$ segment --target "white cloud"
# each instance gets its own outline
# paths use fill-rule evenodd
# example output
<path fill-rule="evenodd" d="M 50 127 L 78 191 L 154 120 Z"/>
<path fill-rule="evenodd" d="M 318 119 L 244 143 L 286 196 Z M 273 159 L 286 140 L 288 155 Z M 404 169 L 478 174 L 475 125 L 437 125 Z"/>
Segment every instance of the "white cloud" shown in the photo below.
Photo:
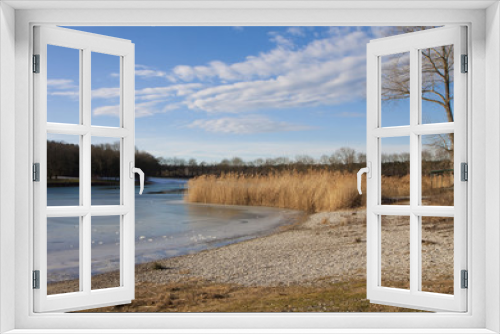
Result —
<path fill-rule="evenodd" d="M 275 132 L 300 131 L 312 129 L 308 126 L 299 125 L 281 121 L 274 121 L 268 118 L 260 116 L 249 116 L 242 118 L 228 118 L 230 117 L 207 120 L 197 120 L 188 125 L 189 128 L 199 128 L 211 133 L 240 134 L 266 133 Z"/>
<path fill-rule="evenodd" d="M 73 98 L 75 98 L 79 97 L 79 91 L 52 91 L 47 93 L 50 95 L 57 96 L 65 96 Z"/>
<path fill-rule="evenodd" d="M 292 35 L 301 37 L 305 36 L 305 33 L 304 28 L 300 27 L 289 27 L 286 32 Z"/>
<path fill-rule="evenodd" d="M 181 97 L 192 94 L 197 90 L 204 86 L 198 83 L 190 83 L 188 84 L 181 84 L 162 87 L 156 87 L 139 89 L 135 91 L 136 96 L 135 113 L 136 117 L 145 117 L 178 109 L 185 106 L 185 102 L 172 102 L 171 99 L 175 97 Z M 120 88 L 100 88 L 92 91 L 92 97 L 96 99 L 112 100 L 120 96 Z M 103 115 L 112 116 L 119 116 L 119 105 L 109 105 L 93 108 L 93 114 L 97 116 Z"/>
<path fill-rule="evenodd" d="M 120 105 L 112 105 L 110 106 L 105 106 L 94 108 L 93 113 L 96 116 L 114 116 L 118 117 L 120 112 Z"/>
<path fill-rule="evenodd" d="M 211 113 L 224 112 L 237 113 L 266 108 L 280 108 L 309 107 L 323 105 L 336 105 L 363 97 L 365 93 L 365 58 L 361 56 L 355 56 L 326 62 L 291 72 L 286 75 L 280 76 L 275 79 L 240 82 L 203 89 L 191 95 L 187 100 L 188 106 L 192 109 L 199 109 Z"/>
<path fill-rule="evenodd" d="M 77 100 L 80 94 L 77 86 L 73 80 L 69 79 L 47 79 L 47 85 L 48 95 L 57 96 L 63 96 L 68 97 L 73 100 Z"/>
<path fill-rule="evenodd" d="M 317 39 L 297 50 L 279 46 L 269 52 L 247 57 L 244 62 L 229 64 L 218 61 L 211 62 L 205 66 L 177 66 L 171 74 L 184 81 L 200 80 L 211 84 L 211 86 L 194 92 L 186 97 L 186 104 L 191 108 L 211 113 L 222 112 L 237 113 L 267 108 L 279 108 L 310 107 L 322 105 L 336 105 L 365 97 L 366 42 L 370 39 L 369 33 L 361 30 L 331 30 L 329 38 Z M 213 84 L 214 79 L 220 80 L 218 84 Z M 273 36 L 279 36 L 275 32 Z"/>
<path fill-rule="evenodd" d="M 76 86 L 73 80 L 67 79 L 48 79 L 47 81 L 47 85 L 49 88 L 62 89 L 72 89 L 76 87 Z"/>
<path fill-rule="evenodd" d="M 188 84 L 180 84 L 161 87 L 153 87 L 140 89 L 135 91 L 136 96 L 136 100 L 143 100 L 147 101 L 160 100 L 164 101 L 168 98 L 177 96 L 179 97 L 189 95 L 202 88 L 204 86 L 199 83 L 190 83 Z M 104 87 L 98 89 L 92 90 L 92 98 L 99 99 L 112 99 L 120 96 L 120 87 Z"/>
<path fill-rule="evenodd" d="M 164 76 L 174 82 L 184 82 L 161 87 L 150 87 L 136 90 L 136 100 L 140 103 L 152 102 L 145 106 L 137 115 L 145 116 L 185 107 L 210 113 L 239 113 L 266 109 L 301 108 L 325 105 L 336 105 L 357 100 L 365 97 L 366 55 L 366 44 L 373 35 L 370 31 L 348 28 L 335 28 L 326 31 L 328 37 L 314 40 L 304 46 L 295 49 L 279 45 L 272 50 L 253 56 L 248 56 L 244 61 L 230 64 L 219 61 L 213 61 L 201 66 L 193 66 L 179 65 Z M 113 98 L 119 96 L 118 88 L 102 88 L 92 92 L 94 98 Z M 152 76 L 161 74 L 144 65 L 136 65 L 137 71 Z M 290 27 L 285 34 L 290 37 L 299 36 L 306 28 Z M 340 114 L 339 117 L 353 117 L 354 115 Z M 274 32 L 273 37 L 284 36 Z"/>
<path fill-rule="evenodd" d="M 192 94 L 203 87 L 203 85 L 199 83 L 191 83 L 187 84 L 180 84 L 161 87 L 153 87 L 136 90 L 136 100 L 146 100 L 150 101 L 159 99 L 164 100 L 170 97 L 180 97 Z"/>
<path fill-rule="evenodd" d="M 168 78 L 167 74 L 165 71 L 157 70 L 153 69 L 148 66 L 139 64 L 135 64 L 135 76 L 138 77 L 143 77 L 147 78 L 156 77 L 161 77 Z M 110 75 L 113 77 L 118 77 L 121 75 L 118 73 L 111 73 Z"/>
<path fill-rule="evenodd" d="M 295 46 L 292 40 L 281 35 L 276 33 L 272 33 L 271 36 L 272 36 L 270 40 L 278 45 L 278 47 L 287 49 L 291 49 Z"/>
<path fill-rule="evenodd" d="M 139 118 L 156 114 L 169 111 L 169 110 L 179 108 L 174 104 L 169 104 L 163 107 L 158 106 L 162 101 L 148 101 L 150 102 L 135 103 L 135 114 L 136 118 Z M 97 107 L 93 109 L 93 114 L 96 116 L 113 116 L 118 117 L 120 112 L 120 105 L 111 105 L 105 106 Z"/>
<path fill-rule="evenodd" d="M 106 99 L 119 97 L 121 91 L 119 87 L 114 87 L 112 88 L 101 88 L 92 90 L 92 98 L 101 98 Z"/>
<path fill-rule="evenodd" d="M 366 44 L 370 38 L 367 33 L 360 31 L 351 31 L 342 34 L 315 40 L 300 49 L 296 50 L 279 46 L 268 52 L 264 52 L 254 56 L 248 56 L 245 61 L 231 64 L 227 64 L 217 61 L 211 62 L 203 66 L 193 66 L 181 65 L 174 68 L 171 75 L 182 81 L 217 79 L 227 81 L 236 81 L 260 79 L 265 79 L 287 74 L 296 70 L 334 59 L 340 59 L 345 56 L 360 55 L 364 56 L 366 52 Z"/>
<path fill-rule="evenodd" d="M 136 70 L 135 73 L 136 76 L 149 77 L 164 77 L 166 76 L 166 72 L 162 71 L 145 69 L 143 70 Z"/>

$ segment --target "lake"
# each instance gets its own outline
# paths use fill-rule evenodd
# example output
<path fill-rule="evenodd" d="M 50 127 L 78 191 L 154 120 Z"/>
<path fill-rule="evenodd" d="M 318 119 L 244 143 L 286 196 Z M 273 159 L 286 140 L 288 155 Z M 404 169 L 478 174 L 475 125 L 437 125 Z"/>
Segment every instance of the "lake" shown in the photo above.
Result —
<path fill-rule="evenodd" d="M 183 255 L 242 241 L 269 234 L 281 226 L 293 223 L 302 216 L 300 212 L 275 208 L 194 204 L 184 202 L 182 190 L 187 186 L 187 181 L 179 179 L 149 178 L 150 183 L 145 185 L 143 195 L 138 195 L 138 187 L 136 187 L 136 223 L 135 234 L 136 244 L 135 259 L 137 264 L 165 258 Z M 48 238 L 48 282 L 77 278 L 79 270 L 79 218 L 49 218 L 47 222 Z M 92 217 L 92 275 L 119 269 L 119 217 Z M 48 205 L 74 205 L 78 203 L 79 187 L 61 187 L 48 189 Z M 119 203 L 119 191 L 116 186 L 92 186 L 92 205 L 113 205 Z"/>

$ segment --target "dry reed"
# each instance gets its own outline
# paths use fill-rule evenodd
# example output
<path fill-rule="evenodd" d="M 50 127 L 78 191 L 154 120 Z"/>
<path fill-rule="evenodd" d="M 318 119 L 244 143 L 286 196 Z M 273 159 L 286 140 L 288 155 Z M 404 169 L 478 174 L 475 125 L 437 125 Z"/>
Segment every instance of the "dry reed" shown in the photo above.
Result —
<path fill-rule="evenodd" d="M 249 175 L 225 174 L 219 177 L 215 176 L 201 176 L 190 180 L 188 184 L 188 191 L 184 198 L 189 202 L 236 205 L 263 206 L 286 208 L 311 212 L 333 211 L 345 208 L 351 208 L 359 206 L 363 203 L 362 197 L 358 194 L 356 186 L 356 174 L 348 173 L 310 170 L 306 173 L 301 173 L 290 171 L 268 175 Z"/>
<path fill-rule="evenodd" d="M 188 191 L 184 198 L 188 202 L 235 205 L 262 206 L 286 208 L 311 212 L 321 212 L 352 208 L 362 206 L 366 201 L 365 195 L 361 196 L 357 193 L 356 174 L 336 171 L 320 171 L 310 170 L 305 173 L 293 171 L 276 172 L 269 175 L 242 175 L 234 173 L 228 173 L 220 176 L 204 175 L 191 179 L 188 183 Z M 435 179 L 425 175 L 422 179 L 422 192 L 423 196 L 432 195 L 437 196 L 434 202 L 439 201 L 441 205 L 453 205 L 453 176 L 442 176 L 437 185 Z M 395 176 L 382 178 L 382 201 L 395 202 L 408 199 L 409 195 L 410 181 L 409 174 L 401 177 Z M 363 181 L 363 194 L 366 186 Z"/>

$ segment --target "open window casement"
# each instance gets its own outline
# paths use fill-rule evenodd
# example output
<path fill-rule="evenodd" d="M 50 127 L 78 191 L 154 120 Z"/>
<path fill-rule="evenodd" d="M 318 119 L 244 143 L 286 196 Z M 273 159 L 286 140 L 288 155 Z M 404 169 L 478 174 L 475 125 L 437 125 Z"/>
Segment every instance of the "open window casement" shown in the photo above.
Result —
<path fill-rule="evenodd" d="M 467 108 L 466 89 L 467 64 L 461 62 L 466 61 L 466 27 L 453 26 L 426 30 L 371 41 L 367 47 L 367 248 L 367 298 L 373 303 L 436 311 L 466 311 L 467 290 L 462 279 L 467 273 L 466 248 L 467 243 L 466 232 L 467 184 L 463 174 L 467 161 L 466 132 L 466 112 Z M 422 155 L 429 142 L 428 138 L 439 138 L 447 145 L 453 170 L 449 170 L 454 199 L 447 206 L 437 203 L 428 203 L 426 196 L 422 196 Z M 397 146 L 405 146 L 409 153 L 410 190 L 409 197 L 399 205 L 382 200 L 383 154 L 391 142 Z M 424 282 L 431 261 L 423 244 L 430 239 L 424 240 L 423 233 L 432 240 L 434 233 L 441 233 L 440 225 L 442 221 L 452 222 L 449 248 L 453 256 L 444 261 L 449 266 L 453 281 L 447 291 L 429 290 Z M 399 235 L 396 244 L 408 248 L 409 260 L 391 254 L 399 253 L 389 249 L 384 249 L 384 223 L 386 219 L 398 220 L 400 226 L 406 224 L 406 232 Z M 384 273 L 385 267 L 390 268 L 407 261 L 399 275 L 407 275 L 407 280 L 398 284 L 391 283 L 391 269 Z M 434 123 L 427 112 L 439 101 L 440 113 L 448 105 L 448 117 L 440 118 Z M 385 100 L 392 92 L 400 98 L 391 113 L 384 115 Z M 406 121 L 402 121 L 397 112 L 409 114 Z M 423 224 L 435 218 L 432 228 Z M 451 92 L 441 85 L 438 81 L 445 82 Z M 450 97 L 447 104 L 445 96 Z"/>
<path fill-rule="evenodd" d="M 134 44 L 126 40 L 54 27 L 39 26 L 34 28 L 33 80 L 34 86 L 34 254 L 33 288 L 35 312 L 60 312 L 128 303 L 134 298 L 134 195 L 134 61 Z M 79 151 L 77 179 L 79 183 L 79 198 L 71 205 L 48 205 L 47 198 L 47 142 L 48 138 L 59 138 L 64 136 L 74 138 Z M 74 124 L 48 121 L 47 112 L 54 105 L 48 105 L 48 89 L 55 84 L 68 84 L 68 82 L 48 80 L 48 57 L 55 56 L 47 50 L 57 48 L 76 54 L 75 71 L 79 77 L 64 94 L 73 94 L 73 100 L 79 106 L 74 108 L 79 113 Z M 96 126 L 92 123 L 92 98 L 91 75 L 100 69 L 92 65 L 92 56 L 97 54 L 114 56 L 119 66 L 119 86 L 114 93 L 119 101 L 114 109 L 120 117 L 116 127 Z M 119 150 L 119 199 L 112 205 L 94 205 L 91 192 L 92 165 L 91 152 L 94 137 L 107 138 L 116 142 L 115 150 Z M 63 232 L 72 228 L 77 241 L 72 248 L 60 253 L 67 256 L 66 261 L 73 262 L 75 274 L 67 280 L 72 287 L 53 291 L 49 289 L 51 267 L 48 263 L 48 236 L 56 231 L 64 236 Z M 119 264 L 113 259 L 120 278 L 110 287 L 101 284 L 94 286 L 92 275 L 94 268 L 94 235 L 100 228 L 117 235 L 111 247 L 115 247 Z M 51 159 L 63 160 L 64 151 L 51 155 Z M 116 229 L 110 231 L 108 222 L 114 218 Z M 68 226 L 68 221 L 75 222 L 74 226 Z M 55 70 L 52 59 L 50 71 Z"/>

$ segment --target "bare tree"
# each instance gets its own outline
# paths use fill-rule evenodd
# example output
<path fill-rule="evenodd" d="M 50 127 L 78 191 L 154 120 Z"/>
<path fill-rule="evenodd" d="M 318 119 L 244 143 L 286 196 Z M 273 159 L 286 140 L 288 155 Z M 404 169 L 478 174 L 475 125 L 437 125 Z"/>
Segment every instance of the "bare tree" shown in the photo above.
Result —
<path fill-rule="evenodd" d="M 326 155 L 322 155 L 319 160 L 319 163 L 323 165 L 327 165 L 330 164 L 330 157 Z"/>
<path fill-rule="evenodd" d="M 315 163 L 315 162 L 314 158 L 308 155 L 304 154 L 300 155 L 297 155 L 295 158 L 296 163 L 307 165 L 310 165 Z"/>
<path fill-rule="evenodd" d="M 337 150 L 336 150 L 334 154 L 337 158 L 339 162 L 345 165 L 349 165 L 349 166 L 355 163 L 356 156 L 356 152 L 354 149 L 347 147 L 342 147 Z"/>
<path fill-rule="evenodd" d="M 453 45 L 449 45 L 430 48 L 421 50 L 421 67 L 422 87 L 421 96 L 422 100 L 438 105 L 443 112 L 443 115 L 449 123 L 454 121 L 453 107 L 454 53 Z M 386 102 L 408 99 L 410 95 L 409 60 L 404 54 L 398 54 L 393 56 L 387 61 L 382 64 L 383 68 L 382 75 L 382 99 Z M 451 134 L 436 136 L 432 144 L 448 152 L 452 160 L 453 158 L 454 144 L 454 136 L 452 132 Z M 393 35 L 424 30 L 434 27 L 417 26 L 412 27 L 396 27 L 388 34 Z"/>
<path fill-rule="evenodd" d="M 366 154 L 361 152 L 360 151 L 357 155 L 356 161 L 359 163 L 365 163 L 366 161 Z"/>
<path fill-rule="evenodd" d="M 230 162 L 230 165 L 233 166 L 243 166 L 245 164 L 242 158 L 238 157 L 233 157 Z"/>

